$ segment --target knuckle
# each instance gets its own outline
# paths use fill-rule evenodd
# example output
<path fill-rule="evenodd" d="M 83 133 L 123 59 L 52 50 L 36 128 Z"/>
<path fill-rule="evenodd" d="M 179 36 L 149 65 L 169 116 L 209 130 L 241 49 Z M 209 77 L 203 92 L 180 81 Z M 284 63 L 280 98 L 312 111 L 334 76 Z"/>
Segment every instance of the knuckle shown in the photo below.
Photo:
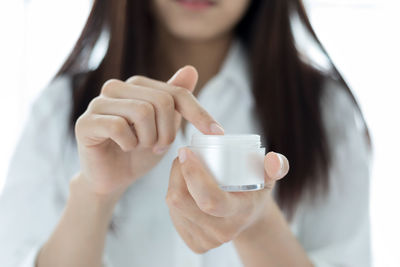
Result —
<path fill-rule="evenodd" d="M 165 138 L 165 143 L 166 145 L 170 145 L 174 142 L 175 138 L 175 134 L 171 133 L 172 134 L 168 134 Z"/>
<path fill-rule="evenodd" d="M 89 103 L 87 110 L 92 112 L 98 109 L 102 103 L 103 102 L 103 98 L 101 97 L 96 97 L 92 99 Z"/>
<path fill-rule="evenodd" d="M 202 254 L 206 253 L 209 249 L 204 248 L 200 246 L 192 245 L 190 246 L 189 246 L 194 253 L 202 255 L 200 254 Z"/>
<path fill-rule="evenodd" d="M 169 108 L 173 108 L 174 106 L 174 102 L 173 97 L 169 94 L 161 91 L 160 90 L 159 95 L 157 98 L 157 102 L 163 107 Z"/>
<path fill-rule="evenodd" d="M 125 121 L 124 119 L 120 117 L 115 117 L 117 118 L 113 118 L 113 120 L 111 124 L 110 125 L 110 129 L 111 133 L 115 136 L 119 136 L 123 134 L 125 129 Z"/>
<path fill-rule="evenodd" d="M 126 101 L 127 108 L 130 110 L 135 111 L 139 108 L 139 109 L 141 108 L 140 104 L 138 107 L 138 102 L 137 104 L 136 100 L 128 99 L 124 100 Z"/>
<path fill-rule="evenodd" d="M 197 167 L 193 165 L 195 164 L 187 164 L 185 168 L 183 168 L 183 171 L 188 178 L 189 178 L 196 175 L 198 172 L 197 168 L 195 168 Z"/>
<path fill-rule="evenodd" d="M 218 210 L 218 205 L 216 201 L 212 198 L 208 197 L 209 198 L 205 198 L 198 201 L 198 205 L 200 209 L 204 212 L 208 214 L 215 214 Z"/>
<path fill-rule="evenodd" d="M 139 75 L 135 75 L 131 77 L 127 80 L 128 83 L 135 84 L 142 84 L 145 78 L 144 76 Z"/>
<path fill-rule="evenodd" d="M 198 109 L 197 113 L 200 118 L 208 118 L 209 116 L 209 114 L 202 108 L 198 108 Z"/>
<path fill-rule="evenodd" d="M 75 136 L 79 136 L 79 134 L 82 128 L 85 123 L 85 117 L 87 116 L 85 113 L 81 115 L 77 120 L 74 127 Z"/>
<path fill-rule="evenodd" d="M 111 80 L 107 80 L 103 85 L 101 89 L 101 94 L 106 95 L 110 95 L 115 89 L 116 88 L 120 85 L 121 81 L 120 81 L 116 79 L 109 79 Z"/>
<path fill-rule="evenodd" d="M 124 150 L 126 151 L 124 152 L 129 152 L 135 149 L 136 147 L 136 143 L 132 141 L 132 142 L 127 145 Z"/>
<path fill-rule="evenodd" d="M 134 136 L 134 138 L 130 138 L 126 139 L 124 146 L 122 149 L 124 152 L 129 152 L 135 149 L 137 145 L 137 140 Z"/>
<path fill-rule="evenodd" d="M 207 234 L 208 235 L 203 235 L 198 237 L 200 245 L 204 248 L 208 250 L 212 249 L 221 245 L 221 244 L 222 243 L 217 240 L 215 240 L 215 237 L 211 237 Z"/>
<path fill-rule="evenodd" d="M 148 119 L 152 116 L 154 116 L 154 111 L 152 105 L 146 102 L 144 102 L 137 105 L 136 103 L 135 107 L 136 106 L 135 114 L 137 118 L 138 121 L 144 121 Z"/>
<path fill-rule="evenodd" d="M 175 133 L 174 133 L 170 132 L 172 133 L 161 134 L 160 138 L 159 139 L 159 145 L 164 146 L 168 146 L 172 144 L 174 142 L 175 138 Z"/>
<path fill-rule="evenodd" d="M 177 86 L 175 86 L 173 90 L 174 91 L 176 95 L 183 97 L 187 97 L 191 95 L 191 92 L 185 88 Z"/>
<path fill-rule="evenodd" d="M 216 237 L 220 243 L 221 241 L 222 245 L 223 243 L 227 243 L 233 240 L 234 236 L 233 233 L 232 233 L 228 231 L 219 231 L 221 232 L 217 233 Z"/>
<path fill-rule="evenodd" d="M 180 203 L 182 203 L 182 199 L 181 195 L 177 192 L 175 191 L 169 190 L 166 197 L 166 202 L 169 207 L 179 207 Z"/>

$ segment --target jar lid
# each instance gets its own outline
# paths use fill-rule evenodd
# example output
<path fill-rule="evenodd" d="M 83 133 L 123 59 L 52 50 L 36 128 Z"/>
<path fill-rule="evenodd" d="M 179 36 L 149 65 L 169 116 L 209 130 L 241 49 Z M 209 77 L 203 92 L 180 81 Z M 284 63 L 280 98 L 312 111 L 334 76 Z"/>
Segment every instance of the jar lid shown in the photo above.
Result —
<path fill-rule="evenodd" d="M 197 133 L 192 135 L 191 146 L 197 147 L 202 146 L 200 147 L 207 146 L 236 146 L 255 147 L 259 148 L 261 146 L 260 135 L 252 134 L 237 134 L 215 135 L 206 135 Z"/>

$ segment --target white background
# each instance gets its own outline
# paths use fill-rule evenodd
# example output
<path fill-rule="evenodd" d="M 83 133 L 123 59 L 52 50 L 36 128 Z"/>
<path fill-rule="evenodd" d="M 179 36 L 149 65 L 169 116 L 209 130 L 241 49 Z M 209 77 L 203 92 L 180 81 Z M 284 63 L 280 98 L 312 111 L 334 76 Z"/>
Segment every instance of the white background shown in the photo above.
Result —
<path fill-rule="evenodd" d="M 308 0 L 307 4 L 314 28 L 336 64 L 349 83 L 360 103 L 370 128 L 374 145 L 374 158 L 371 203 L 374 267 L 400 267 L 399 243 L 400 235 L 400 176 L 397 170 L 400 146 L 400 83 L 398 79 L 400 75 L 400 13 L 399 0 Z M 67 1 L 45 0 L 0 0 L 0 83 L 1 87 L 0 108 L 1 129 L 0 134 L 0 192 L 5 176 L 8 163 L 24 122 L 28 114 L 30 105 L 39 92 L 43 89 L 65 59 L 77 38 L 84 23 L 90 7 L 90 0 L 71 0 Z"/>

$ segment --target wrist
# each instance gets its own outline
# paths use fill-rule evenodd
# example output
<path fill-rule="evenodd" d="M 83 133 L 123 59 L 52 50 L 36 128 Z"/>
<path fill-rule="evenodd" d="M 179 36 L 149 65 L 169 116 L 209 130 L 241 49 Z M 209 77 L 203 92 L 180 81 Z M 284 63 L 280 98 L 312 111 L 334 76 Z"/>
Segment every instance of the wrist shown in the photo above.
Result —
<path fill-rule="evenodd" d="M 240 233 L 235 240 L 235 242 L 253 242 L 262 236 L 264 237 L 268 235 L 274 231 L 276 224 L 278 224 L 282 215 L 279 208 L 274 200 L 271 198 L 266 204 L 262 211 L 256 220 L 249 226 Z M 262 235 L 259 234 L 262 233 Z"/>
<path fill-rule="evenodd" d="M 77 201 L 81 203 L 85 203 L 91 206 L 94 211 L 100 211 L 113 210 L 115 206 L 123 194 L 125 190 L 121 190 L 117 192 L 113 192 L 112 194 L 102 194 L 98 193 L 93 190 L 89 180 L 81 173 L 78 173 L 70 182 L 70 197 L 69 201 L 71 202 Z"/>
<path fill-rule="evenodd" d="M 105 239 L 109 228 L 113 213 L 114 207 L 118 200 L 116 196 L 108 196 L 95 194 L 88 182 L 81 174 L 77 174 L 70 182 L 70 187 L 69 196 L 63 212 L 52 234 L 43 246 L 40 251 L 37 258 L 37 266 L 101 266 L 102 254 L 104 250 Z"/>
<path fill-rule="evenodd" d="M 313 266 L 305 251 L 292 233 L 288 224 L 283 214 L 275 201 L 270 200 L 265 208 L 265 212 L 261 215 L 257 221 L 245 230 L 234 240 L 234 244 L 240 256 L 242 261 L 245 266 Z"/>

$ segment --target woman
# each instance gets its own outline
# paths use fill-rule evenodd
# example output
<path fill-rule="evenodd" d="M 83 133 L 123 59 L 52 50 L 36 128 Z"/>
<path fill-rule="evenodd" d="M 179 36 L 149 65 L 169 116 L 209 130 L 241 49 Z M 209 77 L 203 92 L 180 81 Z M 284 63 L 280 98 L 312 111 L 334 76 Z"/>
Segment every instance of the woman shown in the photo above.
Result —
<path fill-rule="evenodd" d="M 333 66 L 324 70 L 301 50 L 301 43 L 292 31 L 294 18 L 316 45 L 323 51 L 310 25 L 300 0 L 194 0 L 95 1 L 86 26 L 78 43 L 57 77 L 34 105 L 31 117 L 14 156 L 0 205 L 1 239 L 8 242 L 2 249 L 1 266 L 245 266 L 369 266 L 368 171 L 369 148 L 367 131 L 360 111 L 346 84 Z M 242 133 L 256 133 L 261 135 L 267 148 L 281 153 L 269 152 L 265 158 L 265 190 L 233 194 L 220 190 L 212 177 L 186 145 L 195 130 L 207 134 Z M 98 39 L 109 34 L 108 50 L 100 64 L 90 69 L 93 50 Z"/>

